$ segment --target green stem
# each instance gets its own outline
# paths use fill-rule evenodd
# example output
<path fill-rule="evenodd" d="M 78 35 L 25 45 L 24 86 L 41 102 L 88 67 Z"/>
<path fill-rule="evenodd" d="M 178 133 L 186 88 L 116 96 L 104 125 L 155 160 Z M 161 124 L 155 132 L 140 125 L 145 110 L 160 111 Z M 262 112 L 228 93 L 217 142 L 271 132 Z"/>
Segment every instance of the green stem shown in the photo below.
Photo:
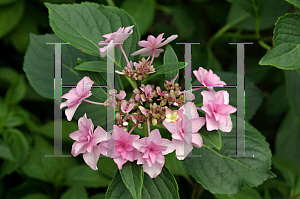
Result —
<path fill-rule="evenodd" d="M 115 7 L 114 1 L 112 0 L 106 0 L 108 5 L 114 7 Z"/>
<path fill-rule="evenodd" d="M 144 122 L 144 128 L 143 126 L 144 130 L 144 136 L 147 137 L 148 135 L 147 130 L 148 132 L 147 128 L 147 124 L 148 123 Z"/>
<path fill-rule="evenodd" d="M 138 88 L 136 82 L 135 82 L 131 79 L 126 76 L 125 77 L 128 81 L 132 87 L 134 89 Z"/>
<path fill-rule="evenodd" d="M 271 46 L 270 46 L 263 41 L 261 40 L 259 40 L 258 43 L 260 46 L 267 50 L 270 50 L 271 48 Z"/>
<path fill-rule="evenodd" d="M 193 189 L 191 197 L 191 199 L 195 199 L 197 191 L 198 183 L 195 183 Z"/>
<path fill-rule="evenodd" d="M 251 16 L 248 14 L 246 14 L 242 16 L 229 23 L 224 26 L 210 38 L 208 42 L 206 47 L 208 55 L 207 62 L 207 69 L 210 69 L 211 67 L 211 63 L 213 56 L 212 50 L 211 48 L 213 43 L 226 32 L 231 28 L 237 24 L 243 21 L 249 17 Z"/>

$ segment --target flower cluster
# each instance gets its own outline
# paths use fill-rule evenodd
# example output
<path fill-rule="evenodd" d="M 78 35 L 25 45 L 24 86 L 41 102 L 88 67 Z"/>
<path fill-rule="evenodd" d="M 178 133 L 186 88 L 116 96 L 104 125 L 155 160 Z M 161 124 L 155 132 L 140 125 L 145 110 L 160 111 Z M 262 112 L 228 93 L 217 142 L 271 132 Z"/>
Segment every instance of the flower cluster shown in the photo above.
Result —
<path fill-rule="evenodd" d="M 107 51 L 114 46 L 118 46 L 121 50 L 127 62 L 127 64 L 122 71 L 115 71 L 118 73 L 126 76 L 136 82 L 139 86 L 132 91 L 132 96 L 128 96 L 125 91 L 109 90 L 110 97 L 103 103 L 95 102 L 85 99 L 92 95 L 91 90 L 93 82 L 89 77 L 85 77 L 78 82 L 77 86 L 61 97 L 68 99 L 61 104 L 61 108 L 68 106 L 65 112 L 68 120 L 71 120 L 77 107 L 84 101 L 90 103 L 102 105 L 108 108 L 113 107 L 115 112 L 115 124 L 112 131 L 108 132 L 98 126 L 94 131 L 94 126 L 91 119 L 87 119 L 86 114 L 78 120 L 78 124 L 79 130 L 70 134 L 70 137 L 75 141 L 72 147 L 72 155 L 76 156 L 82 152 L 84 160 L 92 169 L 97 170 L 97 164 L 100 154 L 112 158 L 120 170 L 127 161 L 133 162 L 137 160 L 137 164 L 142 164 L 144 172 L 148 173 L 151 178 L 155 178 L 160 174 L 165 162 L 165 155 L 175 151 L 176 155 L 179 160 L 185 159 L 195 146 L 199 148 L 203 146 L 203 141 L 201 136 L 198 132 L 206 124 L 207 131 L 218 130 L 225 132 L 230 132 L 232 128 L 232 123 L 230 115 L 237 110 L 229 104 L 229 96 L 228 92 L 223 90 L 216 92 L 212 87 L 227 85 L 211 70 L 207 71 L 201 67 L 193 72 L 198 81 L 204 86 L 198 89 L 201 89 L 207 86 L 207 90 L 202 91 L 203 101 L 202 107 L 198 107 L 192 102 L 185 103 L 185 99 L 194 100 L 195 96 L 191 92 L 182 91 L 178 83 L 174 83 L 178 76 L 170 81 L 165 81 L 164 88 L 148 84 L 147 85 L 141 84 L 141 80 L 145 78 L 149 74 L 154 73 L 153 59 L 158 56 L 164 50 L 159 48 L 177 38 L 177 35 L 171 36 L 164 41 L 163 34 L 161 34 L 156 38 L 153 36 L 148 36 L 147 41 L 140 41 L 138 44 L 143 48 L 130 55 L 136 55 L 149 56 L 147 59 L 143 58 L 139 63 L 129 61 L 121 45 L 131 34 L 133 26 L 123 28 L 119 28 L 117 32 L 103 35 L 106 40 L 99 43 L 99 45 L 107 45 L 99 50 L 102 57 Z M 162 137 L 158 128 L 151 131 L 150 125 L 155 127 L 158 125 L 170 132 L 171 136 L 171 140 Z M 134 128 L 146 128 L 147 135 L 143 137 L 135 134 Z M 200 111 L 206 117 L 200 117 L 198 111 Z M 149 61 L 151 55 L 151 61 Z"/>

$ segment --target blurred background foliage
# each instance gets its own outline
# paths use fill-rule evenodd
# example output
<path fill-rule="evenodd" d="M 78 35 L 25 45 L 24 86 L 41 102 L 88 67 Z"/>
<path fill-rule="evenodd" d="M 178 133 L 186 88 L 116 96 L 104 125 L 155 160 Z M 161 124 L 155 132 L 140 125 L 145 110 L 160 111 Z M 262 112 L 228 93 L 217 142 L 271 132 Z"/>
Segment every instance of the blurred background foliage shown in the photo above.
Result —
<path fill-rule="evenodd" d="M 246 103 L 246 119 L 264 135 L 269 143 L 273 154 L 273 171 L 278 177 L 268 180 L 256 189 L 245 185 L 242 191 L 235 195 L 213 195 L 205 190 L 192 179 L 188 175 L 182 164 L 171 156 L 167 156 L 166 165 L 175 176 L 178 183 L 181 198 L 253 198 L 299 198 L 300 192 L 300 119 L 291 108 L 287 90 L 290 76 L 280 69 L 270 66 L 259 66 L 258 62 L 266 53 L 266 46 L 259 44 L 258 40 L 263 40 L 266 45 L 272 45 L 272 40 L 274 24 L 278 18 L 288 12 L 293 13 L 298 10 L 283 0 L 262 0 L 259 11 L 260 19 L 259 32 L 256 26 L 256 19 L 246 7 L 241 7 L 232 0 L 131 0 L 94 0 L 93 2 L 118 7 L 123 9 L 133 16 L 139 27 L 142 39 L 146 39 L 149 34 L 156 36 L 161 33 L 165 33 L 165 38 L 173 34 L 179 34 L 177 42 L 201 42 L 201 45 L 193 45 L 192 57 L 193 69 L 200 67 L 211 68 L 225 81 L 229 84 L 236 84 L 236 45 L 229 45 L 228 42 L 253 42 L 253 45 L 245 45 Z M 82 158 L 44 158 L 45 153 L 49 155 L 54 154 L 53 139 L 53 101 L 39 96 L 30 85 L 25 76 L 22 68 L 25 53 L 30 41 L 29 33 L 40 34 L 52 33 L 48 18 L 48 12 L 43 3 L 79 3 L 84 1 L 74 0 L 0 0 L 0 44 L 1 48 L 0 61 L 0 88 L 1 92 L 0 101 L 0 198 L 10 199 L 19 198 L 33 199 L 62 198 L 99 199 L 104 198 L 107 187 L 112 179 L 117 168 L 110 158 L 100 158 L 98 163 L 99 171 L 94 171 L 84 164 Z M 64 154 L 70 154 L 72 141 L 67 135 L 77 129 L 77 123 L 63 120 L 63 148 Z M 171 44 L 177 54 L 179 61 L 184 61 L 184 46 Z M 235 102 L 235 90 L 229 90 L 233 106 Z M 178 81 L 184 86 L 183 70 Z M 162 78 L 158 76 L 150 81 L 154 83 Z M 193 184 L 197 194 L 192 196 L 193 188 L 189 183 Z M 154 64 L 162 64 L 162 56 Z"/>

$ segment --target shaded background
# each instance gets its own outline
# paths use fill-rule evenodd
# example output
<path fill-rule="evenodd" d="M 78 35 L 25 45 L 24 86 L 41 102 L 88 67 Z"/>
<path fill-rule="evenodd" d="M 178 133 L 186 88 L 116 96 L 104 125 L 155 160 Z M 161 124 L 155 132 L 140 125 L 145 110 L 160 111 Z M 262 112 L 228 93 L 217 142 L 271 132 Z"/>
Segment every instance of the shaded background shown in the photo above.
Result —
<path fill-rule="evenodd" d="M 249 198 L 252 194 L 254 198 L 287 198 L 300 193 L 299 171 L 300 167 L 300 121 L 291 110 L 286 91 L 287 87 L 283 71 L 271 66 L 259 66 L 258 62 L 265 54 L 267 50 L 258 44 L 255 34 L 255 18 L 249 17 L 236 25 L 232 25 L 235 20 L 246 13 L 243 9 L 227 1 L 219 0 L 179 0 L 175 1 L 169 0 L 128 0 L 100 1 L 89 1 L 122 8 L 134 17 L 139 27 L 142 39 L 146 39 L 149 34 L 156 36 L 161 33 L 165 33 L 164 38 L 174 34 L 179 34 L 178 38 L 171 44 L 177 54 L 179 61 L 184 61 L 184 45 L 176 45 L 175 42 L 202 42 L 193 46 L 192 57 L 193 69 L 200 67 L 213 69 L 228 84 L 235 84 L 236 62 L 236 46 L 227 42 L 253 42 L 253 45 L 245 45 L 246 107 L 246 119 L 264 135 L 269 143 L 272 153 L 276 155 L 273 160 L 277 166 L 271 170 L 276 174 L 278 178 L 268 180 L 262 185 L 255 189 L 246 187 L 242 194 L 231 197 L 238 198 L 244 194 Z M 1 92 L 0 105 L 0 162 L 1 166 L 0 175 L 0 198 L 75 198 L 74 192 L 77 198 L 103 198 L 107 188 L 117 168 L 112 159 L 100 158 L 98 165 L 107 165 L 98 171 L 94 171 L 84 164 L 82 158 L 42 158 L 44 154 L 53 154 L 53 100 L 46 99 L 38 95 L 29 84 L 22 68 L 25 53 L 30 41 L 29 33 L 40 34 L 53 33 L 48 20 L 48 12 L 43 3 L 79 3 L 84 1 L 72 0 L 54 0 L 50 1 L 36 0 L 0 0 L 0 44 L 1 48 L 0 61 L 0 88 Z M 291 5 L 282 0 L 264 0 L 261 12 L 260 34 L 265 43 L 272 46 L 272 40 L 274 24 L 278 18 L 288 12 L 298 12 Z M 67 134 L 77 130 L 77 122 L 63 121 L 63 147 L 66 154 L 70 154 L 72 141 Z M 176 175 L 181 198 L 191 198 L 192 188 L 182 176 Z M 196 197 L 205 198 L 225 198 L 228 196 L 215 196 L 205 190 Z M 181 71 L 179 82 L 184 86 L 183 71 Z M 232 105 L 236 104 L 233 89 L 231 95 Z M 169 165 L 170 171 L 176 174 L 176 169 Z M 162 56 L 153 63 L 162 63 Z M 153 82 L 161 80 L 159 76 Z"/>

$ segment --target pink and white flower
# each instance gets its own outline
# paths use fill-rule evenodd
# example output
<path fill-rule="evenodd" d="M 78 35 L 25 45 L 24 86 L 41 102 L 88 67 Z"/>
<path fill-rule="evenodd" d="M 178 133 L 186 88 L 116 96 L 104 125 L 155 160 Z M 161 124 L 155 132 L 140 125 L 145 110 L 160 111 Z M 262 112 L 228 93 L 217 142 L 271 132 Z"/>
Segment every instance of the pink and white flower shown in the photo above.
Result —
<path fill-rule="evenodd" d="M 203 97 L 203 105 L 200 109 L 206 112 L 206 126 L 208 131 L 217 130 L 219 129 L 224 132 L 230 132 L 232 128 L 232 122 L 230 116 L 230 114 L 236 112 L 236 108 L 230 105 L 228 105 L 229 103 L 229 94 L 228 92 L 223 90 L 224 91 L 217 91 L 219 92 L 211 91 L 202 91 L 201 94 Z"/>
<path fill-rule="evenodd" d="M 72 88 L 69 92 L 63 95 L 62 98 L 68 99 L 65 102 L 61 103 L 60 108 L 61 109 L 66 106 L 69 107 L 65 110 L 65 114 L 69 122 L 70 121 L 71 121 L 73 117 L 75 112 L 78 107 L 82 102 L 85 98 L 87 98 L 92 95 L 91 90 L 91 88 L 94 83 L 89 77 L 85 76 L 84 78 L 79 81 L 76 87 L 77 88 Z"/>
<path fill-rule="evenodd" d="M 211 86 L 211 87 L 206 87 L 210 90 L 212 89 L 212 85 L 213 86 L 224 86 L 227 84 L 219 79 L 221 78 L 212 72 L 214 71 L 211 70 L 211 69 L 208 71 L 201 67 L 199 67 L 198 71 L 196 70 L 193 71 L 194 74 L 200 83 L 205 86 Z"/>
<path fill-rule="evenodd" d="M 114 125 L 113 136 L 114 139 L 114 143 L 112 142 L 108 143 L 108 145 L 112 145 L 114 144 L 114 146 L 109 146 L 109 148 L 114 148 L 114 152 L 115 153 L 110 156 L 114 159 L 114 161 L 118 166 L 119 169 L 122 169 L 123 164 L 124 164 L 128 161 L 132 162 L 137 159 L 140 153 L 137 149 L 133 147 L 133 141 L 138 140 L 140 136 L 138 135 L 132 135 L 120 128 L 116 125 Z"/>
<path fill-rule="evenodd" d="M 98 45 L 108 45 L 104 47 L 99 49 L 101 57 L 105 57 L 106 54 L 108 50 L 109 50 L 124 42 L 133 32 L 132 27 L 133 29 L 134 25 L 127 27 L 121 27 L 115 32 L 103 35 L 102 37 L 106 38 L 106 40 L 104 41 L 100 41 Z"/>
<path fill-rule="evenodd" d="M 145 137 L 140 139 L 133 142 L 133 146 L 141 152 L 141 153 L 138 158 L 137 164 L 143 164 L 143 170 L 152 178 L 154 178 L 158 176 L 161 172 L 164 165 L 165 160 L 164 155 L 171 153 L 174 149 L 174 145 L 170 140 L 162 138 L 158 129 L 154 129 L 149 135 L 149 137 Z"/>
<path fill-rule="evenodd" d="M 164 125 L 172 135 L 172 141 L 175 145 L 176 155 L 179 160 L 183 160 L 192 150 L 194 145 L 195 147 L 201 148 L 203 144 L 203 142 L 202 138 L 198 132 L 202 127 L 205 123 L 205 118 L 199 117 L 196 106 L 191 102 L 189 102 L 183 106 L 179 109 L 184 111 L 182 116 L 178 119 L 177 123 L 169 123 L 164 120 L 163 123 Z"/>
<path fill-rule="evenodd" d="M 99 126 L 94 130 L 94 126 L 91 119 L 87 119 L 86 114 L 78 120 L 78 124 L 79 130 L 74 132 L 69 135 L 71 139 L 75 140 L 75 141 L 72 146 L 72 150 L 71 153 L 75 158 L 78 154 L 83 153 L 83 158 L 87 165 L 88 165 L 94 170 L 98 170 L 97 166 L 97 162 L 101 152 L 101 154 L 105 155 L 106 149 L 105 144 L 106 146 L 106 141 L 110 139 L 111 137 L 109 133 L 108 133 Z M 97 144 L 100 143 L 99 145 Z"/>
<path fill-rule="evenodd" d="M 139 46 L 143 47 L 143 48 L 131 54 L 132 56 L 139 55 L 139 54 L 142 56 L 150 56 L 154 54 L 155 57 L 158 57 L 160 53 L 164 51 L 163 49 L 158 49 L 161 47 L 176 39 L 179 36 L 177 35 L 173 35 L 169 37 L 163 42 L 162 41 L 166 38 L 163 38 L 164 33 L 162 33 L 156 38 L 151 35 L 148 36 L 147 41 L 143 40 L 138 42 Z"/>

